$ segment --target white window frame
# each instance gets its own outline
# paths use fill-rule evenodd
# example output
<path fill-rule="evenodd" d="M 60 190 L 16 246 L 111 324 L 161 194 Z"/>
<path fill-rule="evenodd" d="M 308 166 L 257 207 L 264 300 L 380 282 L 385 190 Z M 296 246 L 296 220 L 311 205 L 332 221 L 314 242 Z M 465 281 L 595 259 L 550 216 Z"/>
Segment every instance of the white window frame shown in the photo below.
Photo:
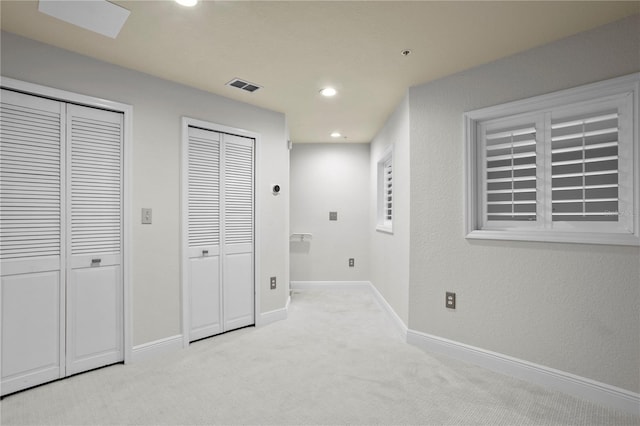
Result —
<path fill-rule="evenodd" d="M 467 239 L 486 239 L 623 245 L 640 246 L 640 168 L 638 135 L 640 78 L 640 72 L 626 76 L 513 102 L 464 113 L 465 151 L 465 233 Z M 555 222 L 551 220 L 551 198 L 549 194 L 551 186 L 550 150 L 548 146 L 551 130 L 541 118 L 547 115 L 588 108 L 600 102 L 611 103 L 625 103 L 630 115 L 621 119 L 619 137 L 619 182 L 620 190 L 619 221 L 609 226 L 607 222 Z M 513 221 L 509 223 L 494 221 L 490 224 L 486 219 L 486 187 L 485 152 L 481 127 L 501 123 L 536 120 L 537 158 L 537 218 L 534 223 Z"/>
<path fill-rule="evenodd" d="M 377 217 L 376 230 L 379 231 L 389 233 L 393 233 L 393 227 L 394 207 L 395 203 L 393 199 L 393 171 L 395 166 L 393 160 L 393 144 L 385 149 L 380 159 L 377 163 Z M 386 200 L 387 196 L 387 169 L 390 165 L 391 169 L 391 195 L 392 199 L 391 204 L 391 209 L 390 216 L 387 212 Z"/>

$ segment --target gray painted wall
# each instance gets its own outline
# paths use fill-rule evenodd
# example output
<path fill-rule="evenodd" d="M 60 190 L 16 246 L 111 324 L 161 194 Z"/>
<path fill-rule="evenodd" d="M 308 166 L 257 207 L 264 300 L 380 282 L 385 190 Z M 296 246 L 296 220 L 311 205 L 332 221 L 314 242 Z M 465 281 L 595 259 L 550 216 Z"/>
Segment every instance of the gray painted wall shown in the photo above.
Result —
<path fill-rule="evenodd" d="M 275 290 L 269 290 L 269 276 L 277 276 L 280 283 L 289 281 L 288 210 L 289 153 L 286 141 L 288 134 L 284 115 L 166 81 L 4 32 L 1 41 L 1 72 L 3 76 L 133 105 L 133 237 L 132 270 L 133 302 L 133 339 L 135 345 L 181 334 L 180 227 L 180 205 L 181 117 L 186 116 L 259 133 L 262 137 L 257 193 L 261 203 L 261 212 L 257 218 L 262 245 L 256 249 L 260 256 L 262 275 L 260 281 L 262 313 L 283 308 L 288 297 L 287 286 L 282 284 Z M 153 225 L 141 225 L 139 220 L 141 207 L 153 207 Z M 280 183 L 285 190 L 277 198 L 271 194 L 270 183 Z"/>
<path fill-rule="evenodd" d="M 572 373 L 635 392 L 640 392 L 640 251 L 639 247 L 465 240 L 464 235 L 463 200 L 463 112 L 640 71 L 640 16 L 624 20 L 410 89 L 411 183 L 411 255 L 409 301 L 409 328 Z M 458 308 L 453 312 L 444 308 L 445 291 L 456 291 Z"/>
<path fill-rule="evenodd" d="M 410 218 L 410 156 L 409 133 L 409 99 L 406 95 L 403 100 L 371 143 L 370 172 L 370 209 L 371 225 L 370 229 L 371 249 L 371 281 L 406 325 L 409 319 L 409 264 Z M 388 146 L 393 146 L 394 165 L 393 176 L 394 206 L 393 235 L 375 230 L 377 216 L 377 164 Z"/>
<path fill-rule="evenodd" d="M 291 153 L 291 233 L 313 233 L 313 239 L 308 242 L 291 241 L 290 245 L 291 259 L 291 281 L 356 281 L 369 280 L 369 220 L 368 211 L 369 189 L 369 144 L 327 144 L 295 144 Z M 337 211 L 338 221 L 329 221 L 329 211 Z M 348 267 L 348 258 L 355 258 L 355 267 Z"/>

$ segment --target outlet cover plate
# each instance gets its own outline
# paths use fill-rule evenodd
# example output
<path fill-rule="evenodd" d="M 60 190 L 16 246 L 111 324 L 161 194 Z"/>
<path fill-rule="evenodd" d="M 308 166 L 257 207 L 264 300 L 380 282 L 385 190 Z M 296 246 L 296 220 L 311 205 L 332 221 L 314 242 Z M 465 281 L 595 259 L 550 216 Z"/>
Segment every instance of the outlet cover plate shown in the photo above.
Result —
<path fill-rule="evenodd" d="M 453 292 L 446 292 L 446 308 L 452 309 L 456 309 L 456 294 Z"/>
<path fill-rule="evenodd" d="M 353 258 L 349 258 L 349 267 L 354 267 L 355 265 L 355 259 Z"/>

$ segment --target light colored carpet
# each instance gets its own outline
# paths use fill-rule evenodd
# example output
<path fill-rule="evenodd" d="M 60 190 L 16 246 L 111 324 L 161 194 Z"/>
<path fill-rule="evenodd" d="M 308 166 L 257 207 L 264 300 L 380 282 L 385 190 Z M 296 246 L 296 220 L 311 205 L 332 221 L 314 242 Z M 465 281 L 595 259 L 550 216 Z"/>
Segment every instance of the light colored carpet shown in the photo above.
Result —
<path fill-rule="evenodd" d="M 368 290 L 351 289 L 347 290 L 307 290 L 294 292 L 288 320 L 260 328 L 248 328 L 195 343 L 186 349 L 142 363 L 114 366 L 83 374 L 6 397 L 1 402 L 1 424 L 62 424 L 66 425 L 123 424 L 426 424 L 554 425 L 640 425 L 640 419 L 438 355 L 430 354 L 402 342 L 386 315 Z"/>

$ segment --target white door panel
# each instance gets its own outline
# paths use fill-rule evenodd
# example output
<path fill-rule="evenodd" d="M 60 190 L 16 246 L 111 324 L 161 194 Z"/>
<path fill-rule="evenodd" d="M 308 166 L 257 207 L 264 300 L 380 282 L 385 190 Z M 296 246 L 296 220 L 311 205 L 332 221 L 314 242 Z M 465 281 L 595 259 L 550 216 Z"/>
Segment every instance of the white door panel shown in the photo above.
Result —
<path fill-rule="evenodd" d="M 222 333 L 222 319 L 220 275 L 220 133 L 191 127 L 188 131 L 188 213 L 188 246 L 186 251 L 188 257 L 190 300 L 190 311 L 189 342 Z"/>
<path fill-rule="evenodd" d="M 223 134 L 224 146 L 224 172 L 223 176 L 224 200 L 223 268 L 224 328 L 227 331 L 254 324 L 254 280 L 253 257 L 254 223 L 254 181 L 253 170 L 254 166 L 253 139 L 234 135 Z"/>
<path fill-rule="evenodd" d="M 106 266 L 75 269 L 70 273 L 67 290 L 68 300 L 73 301 L 67 305 L 67 347 L 66 354 L 68 375 L 120 361 L 123 356 L 123 348 L 121 335 L 123 314 L 122 307 L 121 267 L 117 266 Z"/>
<path fill-rule="evenodd" d="M 64 282 L 63 195 L 65 158 L 64 133 L 64 106 L 59 102 L 9 91 L 2 89 L 0 112 L 0 241 L 1 301 L 2 395 L 62 377 L 64 373 Z"/>
<path fill-rule="evenodd" d="M 74 105 L 67 105 L 67 133 L 69 165 L 67 169 L 68 183 L 67 209 L 69 213 L 67 240 L 70 253 L 68 263 L 70 269 L 67 281 L 67 349 L 66 358 L 67 374 L 72 374 L 123 360 L 123 325 L 122 238 L 122 167 L 123 115 L 118 113 Z"/>
<path fill-rule="evenodd" d="M 253 257 L 251 253 L 227 255 L 225 260 L 224 293 L 224 326 L 226 331 L 254 324 L 254 300 Z"/>
<path fill-rule="evenodd" d="M 15 275 L 2 277 L 2 393 L 5 394 L 44 382 L 62 377 L 64 373 L 60 359 L 61 352 L 60 343 L 60 271 L 52 271 L 32 274 Z"/>
<path fill-rule="evenodd" d="M 219 256 L 209 256 L 205 257 L 189 259 L 190 269 L 191 297 L 191 329 L 190 338 L 194 340 L 220 333 L 222 332 L 221 316 L 220 279 L 220 261 Z"/>
<path fill-rule="evenodd" d="M 123 114 L 65 103 L 9 91 L 2 89 L 0 114 L 0 269 L 2 273 L 2 395 L 99 366 L 124 360 L 124 333 L 122 257 L 123 211 Z"/>
<path fill-rule="evenodd" d="M 187 184 L 184 211 L 186 218 L 186 265 L 188 269 L 189 315 L 188 340 L 192 341 L 248 325 L 254 324 L 253 231 L 254 180 L 253 171 L 253 139 L 187 126 L 186 167 Z"/>

